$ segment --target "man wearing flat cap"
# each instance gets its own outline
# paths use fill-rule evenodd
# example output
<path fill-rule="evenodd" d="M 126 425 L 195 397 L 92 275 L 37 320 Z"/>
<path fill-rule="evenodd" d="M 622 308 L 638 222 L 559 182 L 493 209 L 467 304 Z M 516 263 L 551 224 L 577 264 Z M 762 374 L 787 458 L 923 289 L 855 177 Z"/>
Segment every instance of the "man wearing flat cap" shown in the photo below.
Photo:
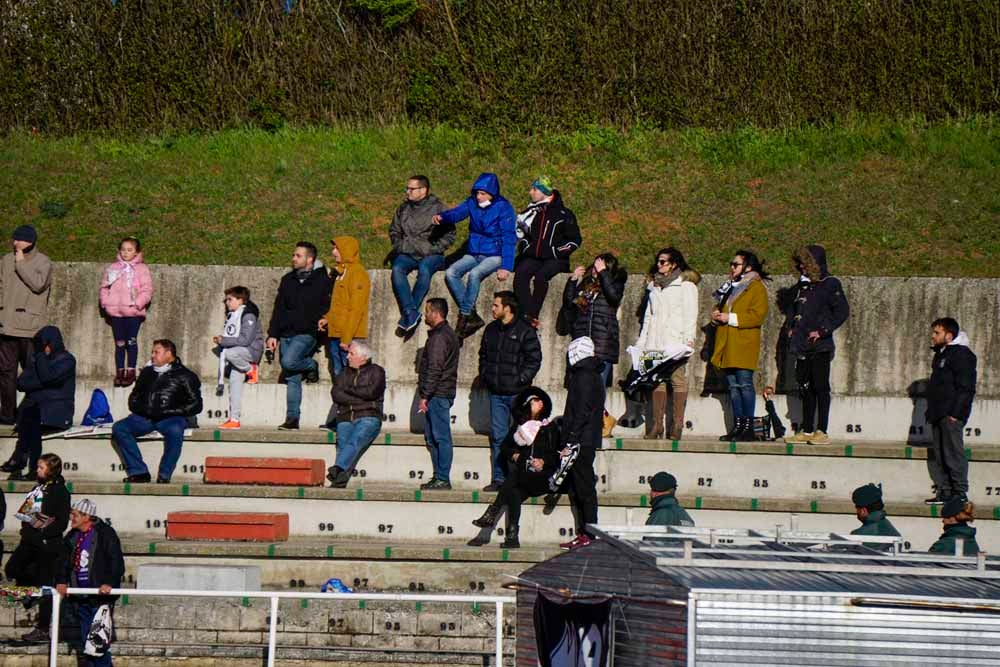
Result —
<path fill-rule="evenodd" d="M 32 353 L 32 339 L 40 329 L 48 323 L 48 307 L 51 282 L 52 264 L 49 258 L 36 249 L 37 233 L 33 226 L 23 225 L 14 230 L 12 237 L 12 251 L 0 258 L 0 424 L 14 424 L 16 404 L 16 381 L 18 374 L 18 363 L 23 369 L 28 358 Z"/>
<path fill-rule="evenodd" d="M 899 533 L 887 518 L 884 507 L 881 487 L 870 483 L 853 490 L 852 501 L 856 508 L 856 517 L 862 522 L 861 526 L 852 531 L 852 535 L 867 535 L 900 537 Z M 883 550 L 888 550 L 891 545 L 876 543 L 863 543 L 867 547 Z"/>
<path fill-rule="evenodd" d="M 673 475 L 664 471 L 655 474 L 650 480 L 650 486 L 651 510 L 645 525 L 672 526 L 686 526 L 691 527 L 695 525 L 691 517 L 679 504 L 675 496 L 677 481 Z"/>

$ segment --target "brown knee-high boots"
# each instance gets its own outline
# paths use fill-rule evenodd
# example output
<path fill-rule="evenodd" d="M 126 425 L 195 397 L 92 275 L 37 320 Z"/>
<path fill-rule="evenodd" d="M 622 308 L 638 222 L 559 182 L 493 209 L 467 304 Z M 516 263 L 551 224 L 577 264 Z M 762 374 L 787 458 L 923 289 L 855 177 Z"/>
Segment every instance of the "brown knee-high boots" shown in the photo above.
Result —
<path fill-rule="evenodd" d="M 672 416 L 671 425 L 668 435 L 668 439 L 675 440 L 681 440 L 685 422 L 684 418 L 687 398 L 687 392 L 675 390 L 672 393 Z"/>
<path fill-rule="evenodd" d="M 652 411 L 652 415 L 646 426 L 646 432 L 644 439 L 652 440 L 662 438 L 664 433 L 664 425 L 666 413 L 667 395 L 667 390 L 663 385 L 659 385 L 654 389 L 650 395 L 650 400 Z"/>

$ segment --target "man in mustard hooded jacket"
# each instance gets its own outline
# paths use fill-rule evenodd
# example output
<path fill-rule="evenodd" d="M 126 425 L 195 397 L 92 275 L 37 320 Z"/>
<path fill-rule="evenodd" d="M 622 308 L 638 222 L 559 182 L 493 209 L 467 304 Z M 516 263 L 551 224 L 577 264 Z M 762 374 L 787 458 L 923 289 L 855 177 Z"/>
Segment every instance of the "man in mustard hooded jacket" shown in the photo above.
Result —
<path fill-rule="evenodd" d="M 359 242 L 352 236 L 338 236 L 331 239 L 331 255 L 334 265 L 331 273 L 334 283 L 329 311 L 318 323 L 318 329 L 326 331 L 328 339 L 328 350 L 331 378 L 339 376 L 348 365 L 347 354 L 350 343 L 355 339 L 365 339 L 367 334 L 370 288 L 370 279 L 365 268 L 361 263 Z"/>

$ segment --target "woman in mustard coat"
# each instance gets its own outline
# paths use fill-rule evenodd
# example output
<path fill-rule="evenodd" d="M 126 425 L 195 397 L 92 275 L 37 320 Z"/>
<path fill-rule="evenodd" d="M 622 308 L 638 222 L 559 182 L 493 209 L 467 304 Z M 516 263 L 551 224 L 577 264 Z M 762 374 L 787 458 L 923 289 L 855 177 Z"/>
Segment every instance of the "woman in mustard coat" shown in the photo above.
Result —
<path fill-rule="evenodd" d="M 761 342 L 761 328 L 768 311 L 768 293 L 763 281 L 771 279 L 754 252 L 739 250 L 730 263 L 729 279 L 714 294 L 717 304 L 712 314 L 712 321 L 717 326 L 712 364 L 724 371 L 728 385 L 734 422 L 732 430 L 719 439 L 725 441 L 754 441 L 753 423 L 756 398 L 753 379 L 753 374 L 758 365 Z"/>

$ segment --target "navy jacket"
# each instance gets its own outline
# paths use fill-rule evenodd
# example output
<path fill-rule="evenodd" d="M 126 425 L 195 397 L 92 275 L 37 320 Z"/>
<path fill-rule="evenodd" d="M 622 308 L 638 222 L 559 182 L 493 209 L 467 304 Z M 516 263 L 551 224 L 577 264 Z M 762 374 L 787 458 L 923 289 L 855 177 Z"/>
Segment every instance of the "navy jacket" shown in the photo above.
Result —
<path fill-rule="evenodd" d="M 28 358 L 26 366 L 17 381 L 17 388 L 25 394 L 25 403 L 39 405 L 42 426 L 66 428 L 72 424 L 75 406 L 75 384 L 76 358 L 66 350 L 60 330 L 54 326 L 45 326 L 34 337 L 34 354 Z M 47 354 L 43 351 L 46 345 L 51 346 L 51 352 Z"/>
<path fill-rule="evenodd" d="M 468 254 L 473 255 L 498 256 L 502 258 L 501 268 L 510 271 L 514 270 L 515 255 L 517 244 L 515 211 L 511 204 L 501 196 L 498 177 L 492 173 L 482 173 L 473 184 L 470 197 L 455 207 L 441 213 L 442 223 L 455 224 L 469 217 L 469 231 Z M 485 191 L 494 196 L 491 205 L 485 208 L 480 208 L 475 197 L 477 190 Z"/>
<path fill-rule="evenodd" d="M 970 418 L 977 378 L 977 357 L 968 347 L 968 337 L 961 331 L 951 344 L 937 348 L 932 363 L 932 372 L 927 384 L 926 398 L 927 402 L 926 418 L 929 423 L 933 424 L 950 415 L 964 424 Z"/>
<path fill-rule="evenodd" d="M 786 329 L 790 337 L 789 348 L 791 353 L 800 358 L 825 353 L 833 354 L 835 350 L 833 332 L 849 318 L 849 306 L 841 282 L 835 277 L 829 275 L 825 250 L 822 246 L 812 245 L 807 248 L 818 264 L 821 272 L 819 279 L 808 282 L 801 281 L 794 288 L 795 294 L 786 313 Z M 819 331 L 820 337 L 815 343 L 809 342 L 808 336 L 811 331 Z"/>

